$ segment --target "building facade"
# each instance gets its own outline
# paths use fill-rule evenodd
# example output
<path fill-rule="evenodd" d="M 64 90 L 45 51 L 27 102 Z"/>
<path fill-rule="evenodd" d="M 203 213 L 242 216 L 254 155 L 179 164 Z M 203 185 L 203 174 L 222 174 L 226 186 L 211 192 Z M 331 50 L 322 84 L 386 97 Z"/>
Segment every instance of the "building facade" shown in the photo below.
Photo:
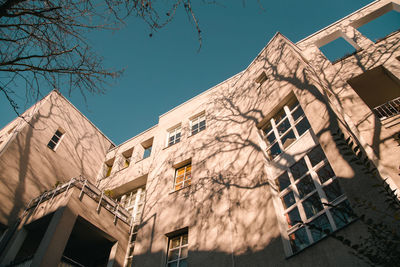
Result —
<path fill-rule="evenodd" d="M 53 92 L 28 111 L 26 120 L 17 119 L 1 131 L 0 155 L 2 191 L 1 221 L 3 230 L 0 265 L 13 266 L 189 266 L 366 266 L 368 259 L 338 237 L 343 237 L 355 245 L 370 237 L 365 217 L 384 224 L 396 235 L 399 228 L 391 219 L 399 210 L 389 206 L 382 188 L 397 189 L 400 185 L 399 169 L 400 163 L 400 32 L 394 32 L 375 42 L 364 36 L 357 28 L 389 12 L 400 12 L 400 1 L 376 1 L 295 44 L 278 32 L 245 70 L 160 116 L 158 124 L 116 147 L 58 92 Z M 341 37 L 355 48 L 355 52 L 334 62 L 329 61 L 319 48 Z M 395 264 L 396 256 L 387 259 Z M 385 211 L 386 217 L 377 211 Z"/>

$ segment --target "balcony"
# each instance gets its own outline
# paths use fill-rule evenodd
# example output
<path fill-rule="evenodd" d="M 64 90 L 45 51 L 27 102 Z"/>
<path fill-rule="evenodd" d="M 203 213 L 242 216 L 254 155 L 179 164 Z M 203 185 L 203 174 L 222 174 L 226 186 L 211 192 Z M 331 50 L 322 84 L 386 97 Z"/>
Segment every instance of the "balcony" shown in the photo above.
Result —
<path fill-rule="evenodd" d="M 383 120 L 397 115 L 400 114 L 400 97 L 399 97 L 385 103 L 374 108 L 373 107 L 373 111 L 379 119 Z"/>

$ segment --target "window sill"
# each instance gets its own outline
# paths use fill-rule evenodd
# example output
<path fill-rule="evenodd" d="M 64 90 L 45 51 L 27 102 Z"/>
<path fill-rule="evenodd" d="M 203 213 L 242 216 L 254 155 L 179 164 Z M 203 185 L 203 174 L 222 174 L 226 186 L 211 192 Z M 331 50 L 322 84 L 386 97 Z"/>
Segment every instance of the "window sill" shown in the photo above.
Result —
<path fill-rule="evenodd" d="M 195 134 L 189 135 L 188 138 L 195 136 L 202 132 L 206 131 L 208 128 L 203 129 L 205 130 L 200 131 Z"/>
<path fill-rule="evenodd" d="M 144 158 L 143 158 L 135 162 L 135 164 L 139 163 L 146 160 L 147 159 L 151 158 L 151 156 L 148 157 Z"/>
<path fill-rule="evenodd" d="M 185 189 L 189 189 L 191 186 L 192 185 L 188 185 L 188 186 L 181 188 L 180 189 L 169 192 L 169 195 L 179 192 Z"/>
<path fill-rule="evenodd" d="M 165 150 L 178 144 L 182 142 L 181 141 L 176 143 L 175 143 L 171 145 L 164 147 L 163 150 Z"/>
<path fill-rule="evenodd" d="M 350 226 L 351 225 L 355 222 L 358 221 L 358 218 L 356 218 L 354 219 L 346 225 L 334 231 L 323 237 L 317 241 L 298 251 L 290 255 L 285 257 L 286 260 L 288 260 L 297 255 L 301 253 L 311 247 L 317 244 L 323 240 L 324 240 L 332 236 L 332 234 L 336 234 L 339 230 L 340 231 L 345 228 Z"/>

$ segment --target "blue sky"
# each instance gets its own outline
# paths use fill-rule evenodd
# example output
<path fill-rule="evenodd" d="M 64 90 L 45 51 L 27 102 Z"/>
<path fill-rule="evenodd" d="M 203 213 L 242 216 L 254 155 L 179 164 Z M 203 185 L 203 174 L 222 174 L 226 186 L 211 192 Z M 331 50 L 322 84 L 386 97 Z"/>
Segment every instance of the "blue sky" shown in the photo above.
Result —
<path fill-rule="evenodd" d="M 188 20 L 184 12 L 181 8 L 174 20 L 164 28 L 149 37 L 150 30 L 139 18 L 130 17 L 123 28 L 117 32 L 106 31 L 89 34 L 89 41 L 93 46 L 95 51 L 104 58 L 105 67 L 124 70 L 123 76 L 107 87 L 106 95 L 88 95 L 87 106 L 77 90 L 67 98 L 117 145 L 156 124 L 159 116 L 176 106 L 241 71 L 246 68 L 278 30 L 294 42 L 300 40 L 371 2 L 367 0 L 344 0 L 328 1 L 324 0 L 286 1 L 260 1 L 262 8 L 256 0 L 219 0 L 220 5 L 197 3 L 193 7 L 202 31 L 203 43 L 200 51 L 195 27 Z M 398 14 L 388 14 L 387 19 L 371 29 L 366 27 L 370 39 L 379 38 L 379 30 L 393 24 L 393 30 L 400 26 L 400 18 Z M 4 126 L 13 119 L 15 115 L 3 96 L 0 94 L 0 127 Z M 22 98 L 19 102 L 22 111 L 34 103 L 25 103 Z M 331 49 L 335 52 L 342 44 L 338 44 Z"/>

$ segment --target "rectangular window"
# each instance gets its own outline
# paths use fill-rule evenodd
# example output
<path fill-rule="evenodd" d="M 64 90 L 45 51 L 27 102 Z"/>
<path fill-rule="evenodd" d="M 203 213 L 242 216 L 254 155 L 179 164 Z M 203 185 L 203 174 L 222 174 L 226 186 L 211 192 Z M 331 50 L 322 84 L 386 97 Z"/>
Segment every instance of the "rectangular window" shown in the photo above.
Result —
<path fill-rule="evenodd" d="M 145 185 L 128 192 L 124 194 L 118 198 L 118 201 L 122 207 L 129 211 L 132 216 L 132 220 L 135 224 L 139 224 L 141 219 L 141 216 L 143 209 L 145 198 Z"/>
<path fill-rule="evenodd" d="M 327 232 L 332 232 L 346 225 L 355 218 L 350 205 L 340 187 L 336 177 L 323 152 L 319 145 L 313 149 L 305 156 L 298 161 L 276 179 L 276 183 L 278 187 L 279 195 L 288 227 L 289 242 L 293 253 L 295 253 L 326 236 Z"/>
<path fill-rule="evenodd" d="M 133 152 L 133 148 L 130 149 L 122 153 L 123 159 L 122 168 L 126 168 L 130 165 Z"/>
<path fill-rule="evenodd" d="M 169 238 L 168 243 L 167 262 L 166 266 L 169 267 L 187 267 L 188 265 L 187 261 L 188 255 L 188 233 L 186 232 L 179 235 L 174 236 Z"/>
<path fill-rule="evenodd" d="M 181 126 L 179 126 L 173 129 L 168 132 L 168 136 L 167 145 L 170 146 L 180 142 L 181 136 Z"/>
<path fill-rule="evenodd" d="M 274 159 L 277 156 L 295 141 L 295 140 L 300 138 L 310 127 L 310 125 L 300 105 L 297 100 L 295 100 L 290 102 L 278 111 L 275 116 L 272 117 L 266 125 L 262 128 L 263 132 L 264 139 L 267 145 L 267 152 L 270 157 Z"/>
<path fill-rule="evenodd" d="M 185 187 L 190 185 L 191 183 L 191 163 L 188 164 L 182 167 L 176 169 L 175 176 L 174 190 L 178 190 Z"/>
<path fill-rule="evenodd" d="M 111 174 L 113 167 L 113 163 L 114 165 L 115 158 L 113 158 L 105 162 L 104 167 L 104 177 L 109 177 Z"/>
<path fill-rule="evenodd" d="M 65 131 L 60 128 L 55 132 L 55 133 L 48 143 L 47 145 L 50 149 L 55 150 L 59 144 L 65 132 Z"/>
<path fill-rule="evenodd" d="M 191 135 L 194 135 L 201 131 L 205 130 L 206 128 L 206 122 L 205 113 L 204 113 L 200 115 L 191 120 L 190 119 Z"/>
<path fill-rule="evenodd" d="M 152 148 L 152 146 L 145 148 L 144 151 L 143 155 L 143 159 L 150 157 Z"/>

